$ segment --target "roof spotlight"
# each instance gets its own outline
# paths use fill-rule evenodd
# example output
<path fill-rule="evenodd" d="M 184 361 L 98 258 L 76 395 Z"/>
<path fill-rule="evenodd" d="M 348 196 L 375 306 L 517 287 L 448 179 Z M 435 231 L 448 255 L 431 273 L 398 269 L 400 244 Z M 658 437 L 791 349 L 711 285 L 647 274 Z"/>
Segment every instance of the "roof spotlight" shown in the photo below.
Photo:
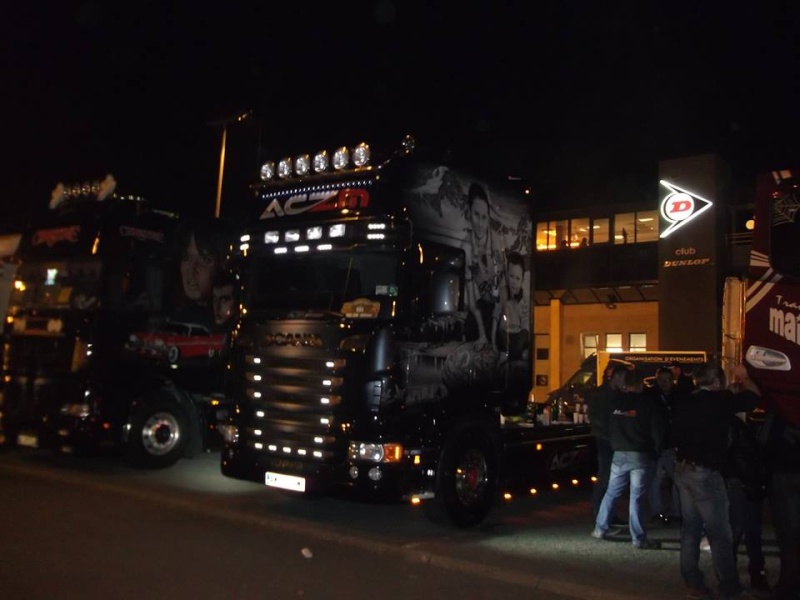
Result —
<path fill-rule="evenodd" d="M 276 172 L 275 163 L 272 161 L 268 161 L 263 164 L 260 170 L 260 175 L 261 179 L 265 181 L 270 180 L 275 178 Z"/>
<path fill-rule="evenodd" d="M 366 165 L 369 161 L 370 157 L 370 148 L 368 144 L 362 142 L 355 147 L 353 153 L 353 162 L 357 167 L 361 167 Z"/>
<path fill-rule="evenodd" d="M 329 157 L 327 151 L 323 150 L 315 154 L 313 161 L 313 168 L 316 173 L 320 173 L 326 171 L 329 167 Z"/>
<path fill-rule="evenodd" d="M 281 159 L 278 164 L 278 176 L 283 179 L 290 177 L 292 173 L 292 159 L 287 157 L 288 158 Z"/>
<path fill-rule="evenodd" d="M 339 170 L 345 169 L 348 165 L 350 159 L 350 155 L 349 151 L 347 147 L 342 146 L 335 151 L 333 158 L 333 163 L 334 169 Z"/>

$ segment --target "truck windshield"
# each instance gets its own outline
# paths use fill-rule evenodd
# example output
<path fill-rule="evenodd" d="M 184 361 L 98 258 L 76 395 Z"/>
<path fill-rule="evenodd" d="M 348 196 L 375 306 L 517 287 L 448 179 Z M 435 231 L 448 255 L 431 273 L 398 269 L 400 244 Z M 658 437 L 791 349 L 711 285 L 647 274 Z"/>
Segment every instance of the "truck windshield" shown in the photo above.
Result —
<path fill-rule="evenodd" d="M 14 289 L 12 293 L 10 304 L 23 309 L 40 308 L 70 308 L 85 310 L 97 307 L 101 286 L 101 261 L 95 260 L 55 261 L 24 263 L 19 268 Z"/>
<path fill-rule="evenodd" d="M 246 305 L 249 310 L 275 310 L 282 311 L 307 310 L 346 313 L 344 304 L 359 299 L 370 300 L 374 307 L 379 307 L 379 314 L 372 316 L 387 316 L 391 314 L 392 305 L 398 293 L 397 278 L 397 255 L 392 253 L 348 250 L 344 251 L 322 252 L 294 255 L 256 256 L 248 258 L 249 285 L 245 285 L 247 300 Z"/>

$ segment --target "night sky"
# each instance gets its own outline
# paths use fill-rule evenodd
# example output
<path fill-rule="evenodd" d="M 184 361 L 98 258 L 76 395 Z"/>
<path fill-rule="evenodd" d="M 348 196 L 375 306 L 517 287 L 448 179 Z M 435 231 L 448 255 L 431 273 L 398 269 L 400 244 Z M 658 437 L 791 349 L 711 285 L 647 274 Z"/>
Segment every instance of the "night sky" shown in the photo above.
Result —
<path fill-rule="evenodd" d="M 407 132 L 423 144 L 481 164 L 489 171 L 526 177 L 544 206 L 586 205 L 588 199 L 635 202 L 654 192 L 656 160 L 706 152 L 720 152 L 739 172 L 799 164 L 800 55 L 798 2 L 543 2 L 374 0 L 339 2 L 184 2 L 166 0 L 74 1 L 15 3 L 3 17 L 0 59 L 3 155 L 0 231 L 14 231 L 46 205 L 55 183 L 99 179 L 113 172 L 120 192 L 144 195 L 158 205 L 185 213 L 213 214 L 221 139 L 219 120 L 252 109 L 252 119 L 229 126 L 222 217 L 241 219 L 253 197 L 248 188 L 263 161 L 363 141 L 396 146 Z"/>

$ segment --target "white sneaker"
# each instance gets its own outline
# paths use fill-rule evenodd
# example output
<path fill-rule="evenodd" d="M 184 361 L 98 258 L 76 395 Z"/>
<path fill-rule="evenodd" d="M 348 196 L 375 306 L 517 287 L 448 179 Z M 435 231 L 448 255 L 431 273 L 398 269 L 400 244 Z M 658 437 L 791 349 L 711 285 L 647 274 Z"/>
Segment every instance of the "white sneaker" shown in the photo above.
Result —
<path fill-rule="evenodd" d="M 703 551 L 710 552 L 711 550 L 710 544 L 707 537 L 705 536 L 704 535 L 701 539 L 700 546 L 700 550 Z"/>

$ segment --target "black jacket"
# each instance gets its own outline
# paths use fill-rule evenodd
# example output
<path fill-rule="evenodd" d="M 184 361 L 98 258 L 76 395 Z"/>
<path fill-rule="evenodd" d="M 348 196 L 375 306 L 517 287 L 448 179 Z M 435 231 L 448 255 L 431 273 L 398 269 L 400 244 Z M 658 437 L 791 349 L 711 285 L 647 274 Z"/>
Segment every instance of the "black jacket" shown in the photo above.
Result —
<path fill-rule="evenodd" d="M 714 391 L 702 388 L 687 396 L 676 398 L 675 409 L 672 427 L 672 433 L 676 451 L 676 459 L 690 462 L 720 471 L 724 468 L 727 460 L 730 420 L 732 415 L 738 412 L 750 412 L 757 406 L 760 400 L 759 395 L 748 391 L 736 393 L 726 390 Z"/>
<path fill-rule="evenodd" d="M 652 395 L 644 393 L 622 392 L 614 396 L 611 401 L 611 410 L 609 425 L 611 446 L 614 451 L 629 451 L 644 452 L 654 457 L 661 452 L 665 440 L 666 428 L 665 414 Z"/>
<path fill-rule="evenodd" d="M 727 459 L 722 474 L 727 479 L 737 479 L 741 481 L 745 488 L 747 495 L 753 500 L 758 500 L 765 497 L 768 479 L 768 475 L 763 458 L 763 452 L 751 427 L 736 415 L 732 415 L 730 419 L 729 440 Z"/>
<path fill-rule="evenodd" d="M 605 383 L 599 387 L 592 390 L 586 394 L 588 412 L 591 424 L 592 435 L 598 438 L 608 440 L 610 439 L 609 421 L 611 413 L 611 407 L 612 399 L 620 394 Z"/>

